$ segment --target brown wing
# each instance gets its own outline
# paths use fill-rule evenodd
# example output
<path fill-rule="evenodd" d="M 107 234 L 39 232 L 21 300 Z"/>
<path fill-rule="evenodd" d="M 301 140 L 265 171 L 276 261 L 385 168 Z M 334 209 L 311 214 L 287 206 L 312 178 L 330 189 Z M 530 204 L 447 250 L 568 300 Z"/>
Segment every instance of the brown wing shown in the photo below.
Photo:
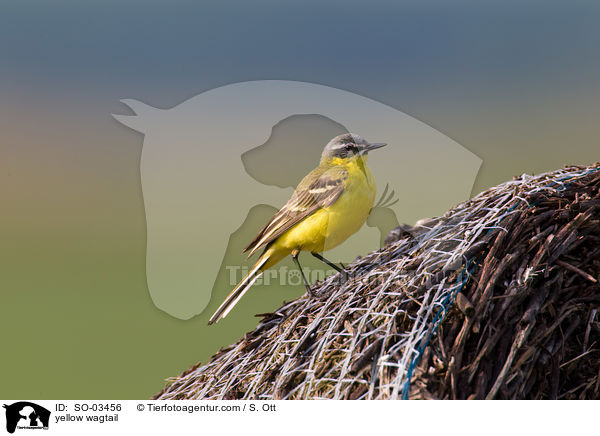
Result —
<path fill-rule="evenodd" d="M 281 208 L 243 251 L 244 252 L 250 251 L 249 256 L 273 241 L 296 224 L 319 209 L 327 207 L 334 203 L 344 190 L 344 184 L 348 175 L 346 170 L 341 167 L 335 167 L 327 169 L 317 168 L 307 175 L 300 183 L 289 201 Z"/>

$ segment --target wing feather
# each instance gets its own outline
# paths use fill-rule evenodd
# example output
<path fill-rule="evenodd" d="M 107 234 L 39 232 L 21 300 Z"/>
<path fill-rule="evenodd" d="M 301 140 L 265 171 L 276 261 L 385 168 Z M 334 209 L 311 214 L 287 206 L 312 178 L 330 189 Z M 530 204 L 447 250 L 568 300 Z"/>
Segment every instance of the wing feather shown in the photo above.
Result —
<path fill-rule="evenodd" d="M 296 224 L 319 209 L 328 207 L 334 203 L 343 192 L 348 173 L 343 167 L 334 167 L 326 169 L 318 168 L 307 175 L 300 183 L 290 199 L 272 218 L 243 251 L 244 252 L 250 251 L 250 256 L 262 247 L 267 245 Z"/>

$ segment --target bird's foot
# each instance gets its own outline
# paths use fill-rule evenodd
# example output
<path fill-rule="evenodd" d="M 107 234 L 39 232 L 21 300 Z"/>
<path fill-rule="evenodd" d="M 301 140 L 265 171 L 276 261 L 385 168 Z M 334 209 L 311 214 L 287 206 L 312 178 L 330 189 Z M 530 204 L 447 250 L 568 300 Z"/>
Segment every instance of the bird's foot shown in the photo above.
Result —
<path fill-rule="evenodd" d="M 322 293 L 316 291 L 311 288 L 313 287 L 308 287 L 306 288 L 308 293 L 311 298 L 319 299 Z"/>
<path fill-rule="evenodd" d="M 307 288 L 307 291 L 310 297 L 314 299 L 321 300 L 329 296 L 332 292 L 332 290 L 326 290 L 328 289 L 318 292 L 311 288 Z"/>
<path fill-rule="evenodd" d="M 329 296 L 333 291 L 332 289 L 326 289 L 322 291 L 315 291 L 311 286 L 306 286 L 307 292 L 311 298 L 322 299 Z M 345 269 L 339 269 L 339 279 L 337 282 L 338 286 L 340 286 L 347 282 L 351 277 Z"/>
<path fill-rule="evenodd" d="M 342 263 L 340 262 L 341 269 L 339 270 L 338 271 L 341 277 L 341 282 L 342 284 L 348 281 L 350 277 L 346 269 L 346 266 Z"/>

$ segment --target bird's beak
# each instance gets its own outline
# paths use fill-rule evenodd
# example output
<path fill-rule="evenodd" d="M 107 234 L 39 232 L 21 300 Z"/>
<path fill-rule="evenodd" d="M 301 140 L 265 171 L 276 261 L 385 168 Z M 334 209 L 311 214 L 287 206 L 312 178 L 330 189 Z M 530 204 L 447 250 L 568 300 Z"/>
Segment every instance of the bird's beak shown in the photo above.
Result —
<path fill-rule="evenodd" d="M 386 143 L 370 143 L 363 149 L 363 153 L 361 154 L 365 154 L 372 150 L 377 149 L 383 147 L 387 145 Z"/>

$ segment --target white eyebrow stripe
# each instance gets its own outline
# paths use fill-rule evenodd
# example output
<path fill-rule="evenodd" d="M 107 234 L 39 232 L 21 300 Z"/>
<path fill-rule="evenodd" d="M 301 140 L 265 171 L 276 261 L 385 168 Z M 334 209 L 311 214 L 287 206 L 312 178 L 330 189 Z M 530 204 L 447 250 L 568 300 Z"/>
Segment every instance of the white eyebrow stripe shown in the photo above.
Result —
<path fill-rule="evenodd" d="M 343 149 L 347 147 L 349 145 L 354 145 L 356 144 L 346 143 L 341 143 L 343 144 L 338 144 L 331 148 L 334 150 Z"/>

